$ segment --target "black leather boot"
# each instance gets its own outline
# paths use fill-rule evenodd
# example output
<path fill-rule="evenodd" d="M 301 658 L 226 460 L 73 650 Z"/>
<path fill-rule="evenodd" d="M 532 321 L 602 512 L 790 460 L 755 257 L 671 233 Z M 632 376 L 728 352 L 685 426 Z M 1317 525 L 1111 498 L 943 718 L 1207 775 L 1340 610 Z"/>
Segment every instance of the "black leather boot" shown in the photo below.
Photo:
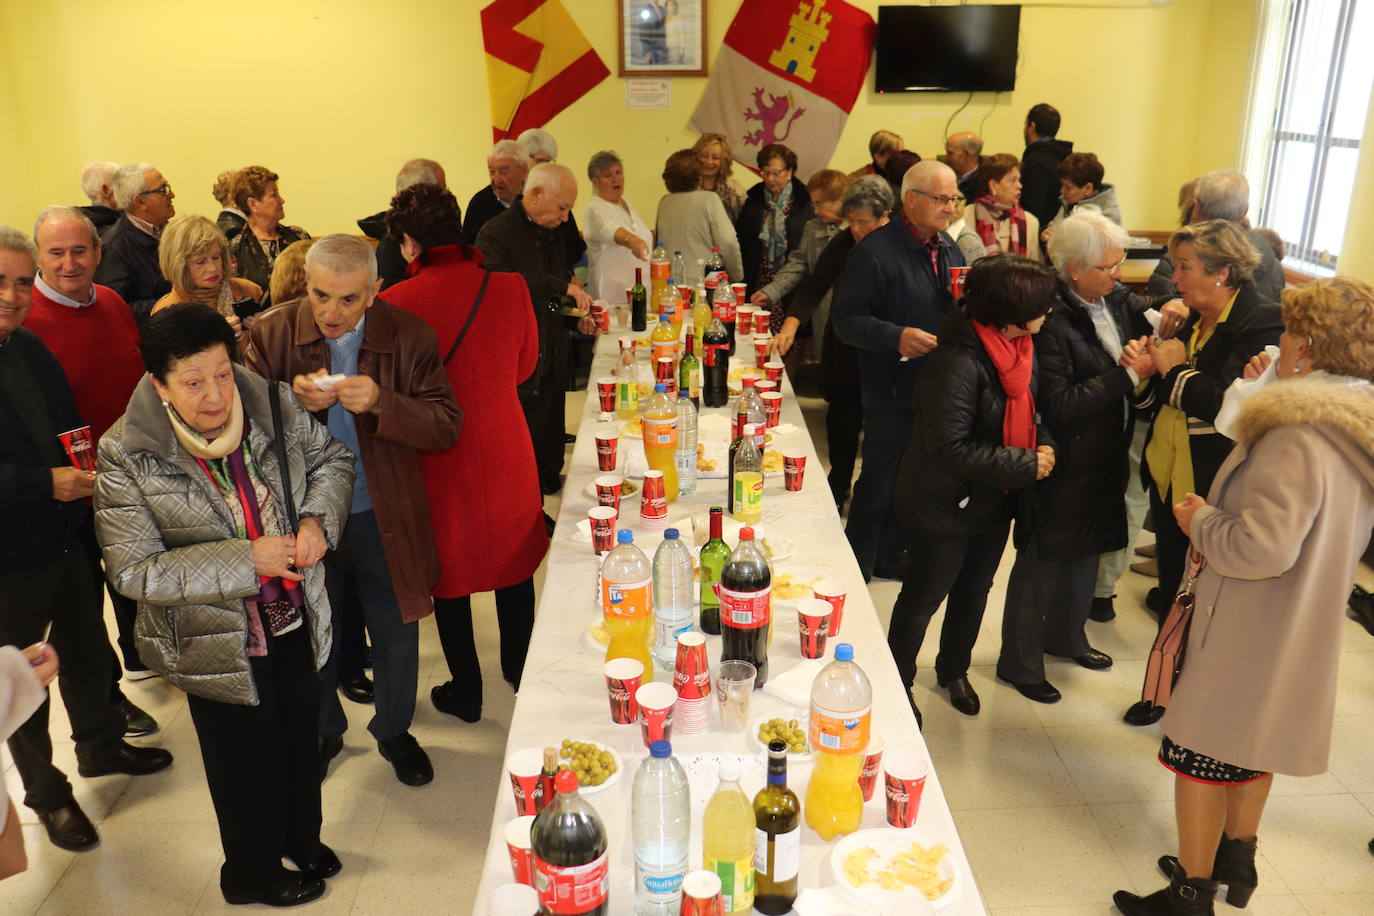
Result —
<path fill-rule="evenodd" d="M 1239 908 L 1245 908 L 1258 883 L 1254 861 L 1257 847 L 1257 837 L 1247 841 L 1230 839 L 1223 832 L 1215 858 L 1212 875 L 1216 883 L 1227 885 L 1226 903 Z M 1177 857 L 1165 855 L 1158 860 L 1159 869 L 1167 876 L 1171 875 L 1178 862 Z"/>
<path fill-rule="evenodd" d="M 1213 902 L 1218 882 L 1209 879 L 1187 878 L 1182 867 L 1175 864 L 1167 887 L 1145 897 L 1126 891 L 1117 891 L 1113 896 L 1114 905 L 1126 916 L 1214 916 Z"/>

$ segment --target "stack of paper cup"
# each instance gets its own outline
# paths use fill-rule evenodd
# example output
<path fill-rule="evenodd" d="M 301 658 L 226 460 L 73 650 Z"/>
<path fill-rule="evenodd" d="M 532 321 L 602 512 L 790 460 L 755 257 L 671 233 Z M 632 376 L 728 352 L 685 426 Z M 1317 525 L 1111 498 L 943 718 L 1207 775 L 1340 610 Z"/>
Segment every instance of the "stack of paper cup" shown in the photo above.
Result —
<path fill-rule="evenodd" d="M 677 638 L 677 651 L 673 685 L 677 693 L 673 715 L 674 729 L 679 734 L 697 734 L 705 731 L 708 725 L 711 696 L 711 674 L 705 646 L 705 635 L 699 632 L 692 631 L 679 634 Z"/>

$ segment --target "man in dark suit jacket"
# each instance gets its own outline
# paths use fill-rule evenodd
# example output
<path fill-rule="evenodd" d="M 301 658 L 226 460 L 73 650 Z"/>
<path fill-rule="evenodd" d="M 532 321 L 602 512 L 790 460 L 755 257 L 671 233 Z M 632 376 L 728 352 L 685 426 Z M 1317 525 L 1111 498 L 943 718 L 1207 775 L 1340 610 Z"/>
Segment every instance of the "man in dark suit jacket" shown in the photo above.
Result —
<path fill-rule="evenodd" d="M 149 163 L 122 166 L 115 174 L 113 189 L 117 205 L 123 210 L 122 216 L 102 235 L 102 259 L 95 276 L 96 283 L 113 288 L 129 305 L 140 325 L 146 320 L 157 300 L 171 290 L 171 283 L 163 277 L 158 260 L 158 244 L 163 229 L 175 212 L 173 201 L 175 194 L 159 170 Z"/>
<path fill-rule="evenodd" d="M 369 237 L 377 240 L 376 254 L 382 291 L 406 278 L 408 265 L 401 253 L 399 242 L 390 236 L 386 229 L 385 220 L 387 209 L 356 221 L 359 228 Z M 396 180 L 396 191 L 399 192 L 414 185 L 425 183 L 446 187 L 446 177 L 443 167 L 434 160 L 418 158 L 407 161 L 398 172 Z"/>
<path fill-rule="evenodd" d="M 475 245 L 480 231 L 487 221 L 507 210 L 521 193 L 527 176 L 533 164 L 528 152 L 514 140 L 506 139 L 495 143 L 488 157 L 489 184 L 472 196 L 464 212 L 463 238 L 465 243 Z"/>

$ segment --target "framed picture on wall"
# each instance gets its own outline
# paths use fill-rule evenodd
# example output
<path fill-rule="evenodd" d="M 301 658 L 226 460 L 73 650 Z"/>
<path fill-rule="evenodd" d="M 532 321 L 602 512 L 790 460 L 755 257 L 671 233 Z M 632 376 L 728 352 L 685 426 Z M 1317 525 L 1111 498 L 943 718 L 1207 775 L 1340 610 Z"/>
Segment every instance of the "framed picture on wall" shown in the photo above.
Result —
<path fill-rule="evenodd" d="M 619 76 L 624 77 L 707 76 L 706 47 L 706 0 L 615 0 L 618 9 L 620 53 L 619 58 Z"/>

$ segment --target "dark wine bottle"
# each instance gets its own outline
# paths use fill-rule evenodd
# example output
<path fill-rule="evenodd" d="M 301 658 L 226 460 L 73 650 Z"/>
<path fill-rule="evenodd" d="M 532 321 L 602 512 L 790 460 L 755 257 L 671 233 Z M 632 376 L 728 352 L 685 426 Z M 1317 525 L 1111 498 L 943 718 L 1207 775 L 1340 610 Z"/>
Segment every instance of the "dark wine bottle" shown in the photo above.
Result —
<path fill-rule="evenodd" d="M 631 320 L 631 329 L 636 332 L 641 332 L 647 330 L 647 292 L 642 283 L 642 268 L 635 268 L 635 283 L 630 292 Z"/>
<path fill-rule="evenodd" d="M 787 748 L 785 743 L 775 740 L 769 744 L 767 783 L 757 794 L 753 801 L 756 825 L 754 862 L 756 887 L 754 906 L 759 912 L 773 916 L 790 912 L 798 893 L 801 806 L 798 797 L 786 784 Z"/>

